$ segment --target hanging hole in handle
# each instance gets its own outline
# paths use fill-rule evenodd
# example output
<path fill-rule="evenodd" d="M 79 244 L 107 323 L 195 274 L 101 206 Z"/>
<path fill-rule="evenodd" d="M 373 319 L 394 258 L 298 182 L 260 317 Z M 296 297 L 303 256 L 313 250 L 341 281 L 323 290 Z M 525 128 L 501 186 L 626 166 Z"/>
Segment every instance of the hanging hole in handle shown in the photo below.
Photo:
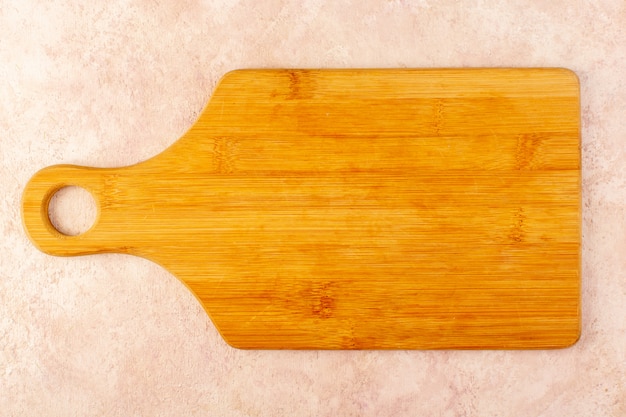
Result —
<path fill-rule="evenodd" d="M 97 211 L 96 201 L 90 192 L 81 187 L 75 186 L 65 186 L 57 191 L 50 200 L 48 206 L 48 218 L 55 229 L 60 233 L 67 236 L 77 236 L 84 233 L 92 227 L 96 221 Z"/>

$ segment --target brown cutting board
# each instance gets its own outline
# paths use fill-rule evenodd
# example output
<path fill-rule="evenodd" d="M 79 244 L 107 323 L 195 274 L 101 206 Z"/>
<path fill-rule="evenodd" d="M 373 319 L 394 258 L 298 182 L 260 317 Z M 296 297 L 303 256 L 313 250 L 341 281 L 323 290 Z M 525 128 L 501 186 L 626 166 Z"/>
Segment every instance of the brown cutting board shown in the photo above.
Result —
<path fill-rule="evenodd" d="M 238 348 L 341 349 L 515 348 L 557 348 L 575 343 L 580 333 L 580 244 L 581 238 L 579 86 L 575 74 L 565 69 L 406 69 L 397 70 L 247 70 L 231 72 L 223 78 L 200 118 L 178 142 L 152 159 L 127 168 L 103 169 L 58 165 L 41 170 L 30 180 L 23 195 L 23 218 L 30 238 L 42 251 L 60 256 L 115 252 L 138 255 L 157 262 L 179 278 L 196 295 L 227 342 Z M 92 192 L 100 211 L 94 227 L 80 236 L 68 237 L 53 229 L 46 212 L 52 194 L 65 185 L 78 185 Z"/>

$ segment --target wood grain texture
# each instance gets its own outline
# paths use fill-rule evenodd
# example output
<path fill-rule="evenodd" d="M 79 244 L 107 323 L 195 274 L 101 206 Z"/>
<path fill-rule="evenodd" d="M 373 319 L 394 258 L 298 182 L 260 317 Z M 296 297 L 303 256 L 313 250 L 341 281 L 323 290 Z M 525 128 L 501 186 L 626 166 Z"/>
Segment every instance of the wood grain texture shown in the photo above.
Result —
<path fill-rule="evenodd" d="M 227 342 L 241 348 L 391 349 L 466 348 L 557 348 L 575 343 L 580 333 L 580 151 L 579 85 L 574 73 L 561 69 L 433 69 L 429 70 L 246 70 L 231 72 L 223 78 L 198 121 L 177 143 L 152 159 L 130 167 L 109 170 L 62 165 L 45 168 L 31 179 L 23 195 L 23 219 L 31 240 L 44 252 L 63 256 L 107 252 L 129 253 L 151 259 L 171 271 L 194 292 Z M 80 236 L 68 237 L 55 230 L 47 216 L 47 204 L 55 191 L 67 185 L 83 186 L 94 195 L 99 211 L 95 226 Z"/>

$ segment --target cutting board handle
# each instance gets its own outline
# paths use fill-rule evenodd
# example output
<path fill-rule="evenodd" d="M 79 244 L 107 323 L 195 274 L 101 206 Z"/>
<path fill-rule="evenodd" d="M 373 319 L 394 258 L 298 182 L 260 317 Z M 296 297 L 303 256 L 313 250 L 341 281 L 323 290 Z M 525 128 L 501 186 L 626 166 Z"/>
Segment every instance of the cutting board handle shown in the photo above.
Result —
<path fill-rule="evenodd" d="M 26 185 L 22 200 L 22 217 L 25 228 L 32 242 L 42 251 L 49 254 L 59 256 L 70 256 L 109 252 L 125 252 L 123 247 L 115 244 L 116 239 L 112 239 L 106 215 L 102 208 L 111 205 L 115 200 L 106 193 L 113 188 L 109 185 L 115 182 L 124 168 L 113 169 L 109 168 L 94 168 L 71 165 L 53 165 L 45 168 L 36 173 Z M 96 202 L 97 208 L 96 220 L 91 228 L 85 232 L 76 236 L 65 235 L 57 230 L 50 221 L 48 214 L 49 203 L 56 192 L 66 186 L 79 186 L 90 192 Z"/>

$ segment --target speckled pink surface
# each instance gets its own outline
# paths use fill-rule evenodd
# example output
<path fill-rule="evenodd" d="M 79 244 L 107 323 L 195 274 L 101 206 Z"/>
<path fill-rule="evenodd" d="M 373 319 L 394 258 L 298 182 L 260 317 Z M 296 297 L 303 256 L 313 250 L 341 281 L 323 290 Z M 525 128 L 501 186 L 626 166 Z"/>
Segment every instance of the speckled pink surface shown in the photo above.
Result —
<path fill-rule="evenodd" d="M 0 416 L 17 416 L 626 416 L 626 36 L 626 4 L 623 0 L 591 1 L 316 1 L 195 1 L 115 0 L 104 2 L 23 0 L 0 2 L 0 232 Z M 19 209 L 22 188 L 33 173 L 44 166 L 60 163 L 100 166 L 123 166 L 154 156 L 176 140 L 195 120 L 222 74 L 231 69 L 259 67 L 427 67 L 560 65 L 576 71 L 581 79 L 583 134 L 583 328 L 581 340 L 570 349 L 547 351 L 242 351 L 226 346 L 196 300 L 174 276 L 145 260 L 117 254 L 59 259 L 40 253 L 28 240 L 22 228 Z M 65 205 L 77 215 L 88 206 L 80 201 Z"/>

